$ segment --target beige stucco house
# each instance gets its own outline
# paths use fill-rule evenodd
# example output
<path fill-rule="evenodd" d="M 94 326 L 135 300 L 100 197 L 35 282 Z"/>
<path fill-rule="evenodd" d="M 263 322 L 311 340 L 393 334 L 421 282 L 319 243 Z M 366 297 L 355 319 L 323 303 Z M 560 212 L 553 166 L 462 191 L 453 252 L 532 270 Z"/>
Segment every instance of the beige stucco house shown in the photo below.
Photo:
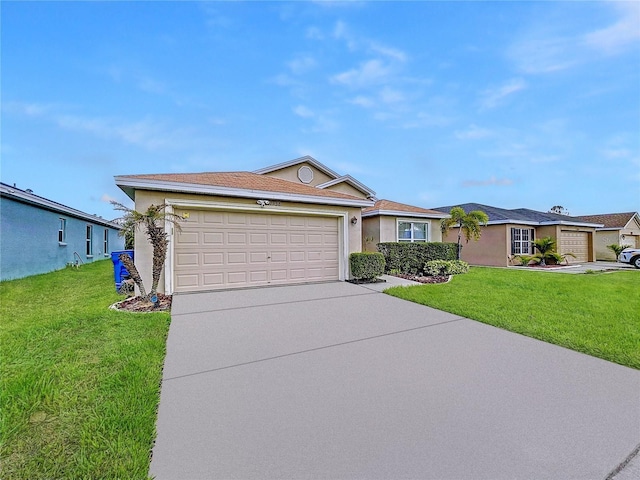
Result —
<path fill-rule="evenodd" d="M 606 247 L 612 244 L 623 245 L 627 245 L 634 248 L 640 248 L 640 217 L 638 212 L 628 212 L 624 213 L 617 213 L 594 215 L 580 216 L 575 218 L 588 222 L 601 224 L 604 226 L 596 228 L 595 241 L 595 252 L 597 260 L 616 261 L 616 255 Z"/>
<path fill-rule="evenodd" d="M 559 253 L 564 254 L 572 253 L 575 257 L 567 256 L 568 263 L 581 263 L 596 261 L 595 240 L 596 228 L 602 227 L 602 224 L 590 222 L 574 217 L 525 209 L 506 209 L 474 203 L 459 205 L 467 213 L 474 210 L 484 211 L 489 216 L 489 223 L 481 228 L 481 238 L 477 241 L 471 240 L 467 244 L 463 237 L 462 244 L 461 259 L 475 265 L 498 266 L 509 266 L 514 264 L 513 257 L 520 254 L 535 254 L 532 240 L 549 236 L 556 240 Z M 457 229 L 452 229 L 444 236 L 443 241 L 457 242 Z M 447 206 L 433 209 L 442 212 L 449 212 L 453 206 Z"/>
<path fill-rule="evenodd" d="M 167 204 L 167 210 L 182 217 L 181 229 L 167 228 L 169 245 L 167 258 L 159 291 L 166 293 L 188 292 L 219 289 L 349 279 L 349 253 L 362 251 L 362 209 L 375 205 L 372 190 L 349 175 L 340 175 L 311 157 L 306 156 L 252 172 L 179 173 L 130 175 L 115 176 L 115 182 L 135 203 L 135 210 L 144 211 L 152 204 Z M 150 283 L 152 251 L 144 235 L 136 235 L 136 264 L 146 284 Z"/>

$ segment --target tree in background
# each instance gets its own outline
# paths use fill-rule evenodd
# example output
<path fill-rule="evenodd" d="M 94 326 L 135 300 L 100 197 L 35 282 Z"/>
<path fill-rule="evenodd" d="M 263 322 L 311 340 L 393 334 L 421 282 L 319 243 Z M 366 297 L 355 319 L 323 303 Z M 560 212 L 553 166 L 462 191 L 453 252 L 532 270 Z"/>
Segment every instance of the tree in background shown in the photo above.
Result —
<path fill-rule="evenodd" d="M 129 272 L 132 279 L 139 288 L 141 296 L 149 299 L 156 295 L 160 276 L 166 260 L 168 241 L 164 226 L 167 222 L 181 230 L 178 222 L 182 220 L 180 216 L 166 212 L 167 204 L 155 205 L 150 205 L 145 212 L 139 212 L 112 200 L 114 209 L 124 212 L 121 221 L 122 229 L 118 234 L 126 238 L 131 238 L 138 229 L 143 229 L 153 248 L 152 273 L 152 283 L 150 292 L 147 294 L 141 277 L 134 263 L 127 254 L 121 254 L 120 259 Z"/>
<path fill-rule="evenodd" d="M 546 213 L 552 213 L 557 214 L 564 215 L 568 216 L 571 213 L 562 206 L 558 205 L 555 206 L 551 207 L 549 211 Z"/>
<path fill-rule="evenodd" d="M 467 244 L 472 238 L 477 241 L 481 235 L 481 225 L 486 226 L 489 220 L 488 214 L 480 210 L 471 211 L 467 214 L 461 207 L 453 207 L 450 211 L 450 218 L 441 219 L 441 230 L 444 235 L 452 228 L 458 227 L 457 246 L 457 259 L 460 260 L 461 250 L 461 238 L 464 233 Z"/>

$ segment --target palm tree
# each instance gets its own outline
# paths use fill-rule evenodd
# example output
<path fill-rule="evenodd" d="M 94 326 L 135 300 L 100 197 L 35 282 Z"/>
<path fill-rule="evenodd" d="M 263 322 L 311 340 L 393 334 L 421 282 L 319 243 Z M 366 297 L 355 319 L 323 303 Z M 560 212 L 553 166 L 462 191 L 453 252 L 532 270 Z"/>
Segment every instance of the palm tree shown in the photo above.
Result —
<path fill-rule="evenodd" d="M 450 211 L 450 218 L 441 219 L 441 228 L 443 235 L 453 227 L 458 226 L 457 246 L 457 259 L 460 260 L 461 246 L 461 239 L 463 232 L 467 243 L 472 238 L 477 241 L 481 235 L 481 225 L 487 225 L 489 218 L 487 214 L 480 210 L 471 211 L 467 214 L 461 207 L 453 207 Z"/>
<path fill-rule="evenodd" d="M 542 238 L 533 240 L 533 245 L 538 252 L 534 257 L 540 259 L 539 265 L 546 266 L 546 260 L 550 258 L 556 258 L 555 254 L 556 241 L 551 237 L 546 237 Z"/>
<path fill-rule="evenodd" d="M 151 205 L 142 213 L 127 207 L 117 202 L 111 201 L 114 209 L 124 212 L 122 219 L 123 228 L 119 233 L 123 237 L 130 236 L 140 228 L 143 228 L 153 249 L 152 276 L 151 291 L 147 294 L 140 275 L 131 258 L 125 254 L 120 255 L 121 260 L 139 289 L 141 296 L 149 299 L 156 295 L 160 276 L 166 259 L 168 242 L 167 234 L 164 230 L 165 221 L 170 223 L 180 230 L 178 222 L 182 220 L 182 217 L 166 211 L 167 204 Z"/>

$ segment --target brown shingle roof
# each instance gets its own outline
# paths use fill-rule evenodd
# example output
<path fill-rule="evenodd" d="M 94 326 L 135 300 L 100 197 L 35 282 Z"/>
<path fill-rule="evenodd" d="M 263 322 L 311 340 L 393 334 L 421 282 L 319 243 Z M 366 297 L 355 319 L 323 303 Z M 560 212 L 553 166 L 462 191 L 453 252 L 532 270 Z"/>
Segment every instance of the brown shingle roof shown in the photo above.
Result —
<path fill-rule="evenodd" d="M 439 217 L 446 215 L 442 212 L 409 205 L 384 199 L 380 199 L 371 207 L 367 207 L 362 210 L 363 214 L 376 211 L 388 211 L 412 213 L 427 214 Z"/>
<path fill-rule="evenodd" d="M 604 228 L 624 228 L 636 213 L 637 212 L 627 212 L 625 213 L 620 213 L 604 214 L 594 215 L 578 216 L 574 218 L 576 218 L 592 223 L 604 224 Z"/>
<path fill-rule="evenodd" d="M 333 198 L 337 198 L 362 201 L 362 198 L 331 190 L 317 188 L 273 177 L 247 172 L 205 172 L 201 173 L 146 174 L 121 176 L 120 179 L 134 180 L 138 179 L 152 181 L 223 187 L 228 188 L 300 195 Z"/>

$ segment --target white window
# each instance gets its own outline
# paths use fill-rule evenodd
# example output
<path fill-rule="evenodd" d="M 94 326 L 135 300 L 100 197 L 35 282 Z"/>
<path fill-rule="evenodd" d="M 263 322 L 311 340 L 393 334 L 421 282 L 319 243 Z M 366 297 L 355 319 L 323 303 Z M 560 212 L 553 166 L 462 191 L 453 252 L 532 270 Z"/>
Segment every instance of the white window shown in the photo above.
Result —
<path fill-rule="evenodd" d="M 428 223 L 424 222 L 398 221 L 397 226 L 397 234 L 398 242 L 428 242 Z"/>
<path fill-rule="evenodd" d="M 64 244 L 66 241 L 66 219 L 64 218 L 59 218 L 59 222 L 58 241 L 59 243 Z"/>
<path fill-rule="evenodd" d="M 103 248 L 103 252 L 105 256 L 109 254 L 109 230 L 106 228 L 105 227 L 104 233 Z"/>
<path fill-rule="evenodd" d="M 93 229 L 92 225 L 86 225 L 86 254 L 87 256 L 91 256 L 93 255 L 92 240 L 92 233 Z"/>
<path fill-rule="evenodd" d="M 534 229 L 511 228 L 511 255 L 524 254 L 533 254 L 533 246 L 532 242 L 534 239 Z"/>

